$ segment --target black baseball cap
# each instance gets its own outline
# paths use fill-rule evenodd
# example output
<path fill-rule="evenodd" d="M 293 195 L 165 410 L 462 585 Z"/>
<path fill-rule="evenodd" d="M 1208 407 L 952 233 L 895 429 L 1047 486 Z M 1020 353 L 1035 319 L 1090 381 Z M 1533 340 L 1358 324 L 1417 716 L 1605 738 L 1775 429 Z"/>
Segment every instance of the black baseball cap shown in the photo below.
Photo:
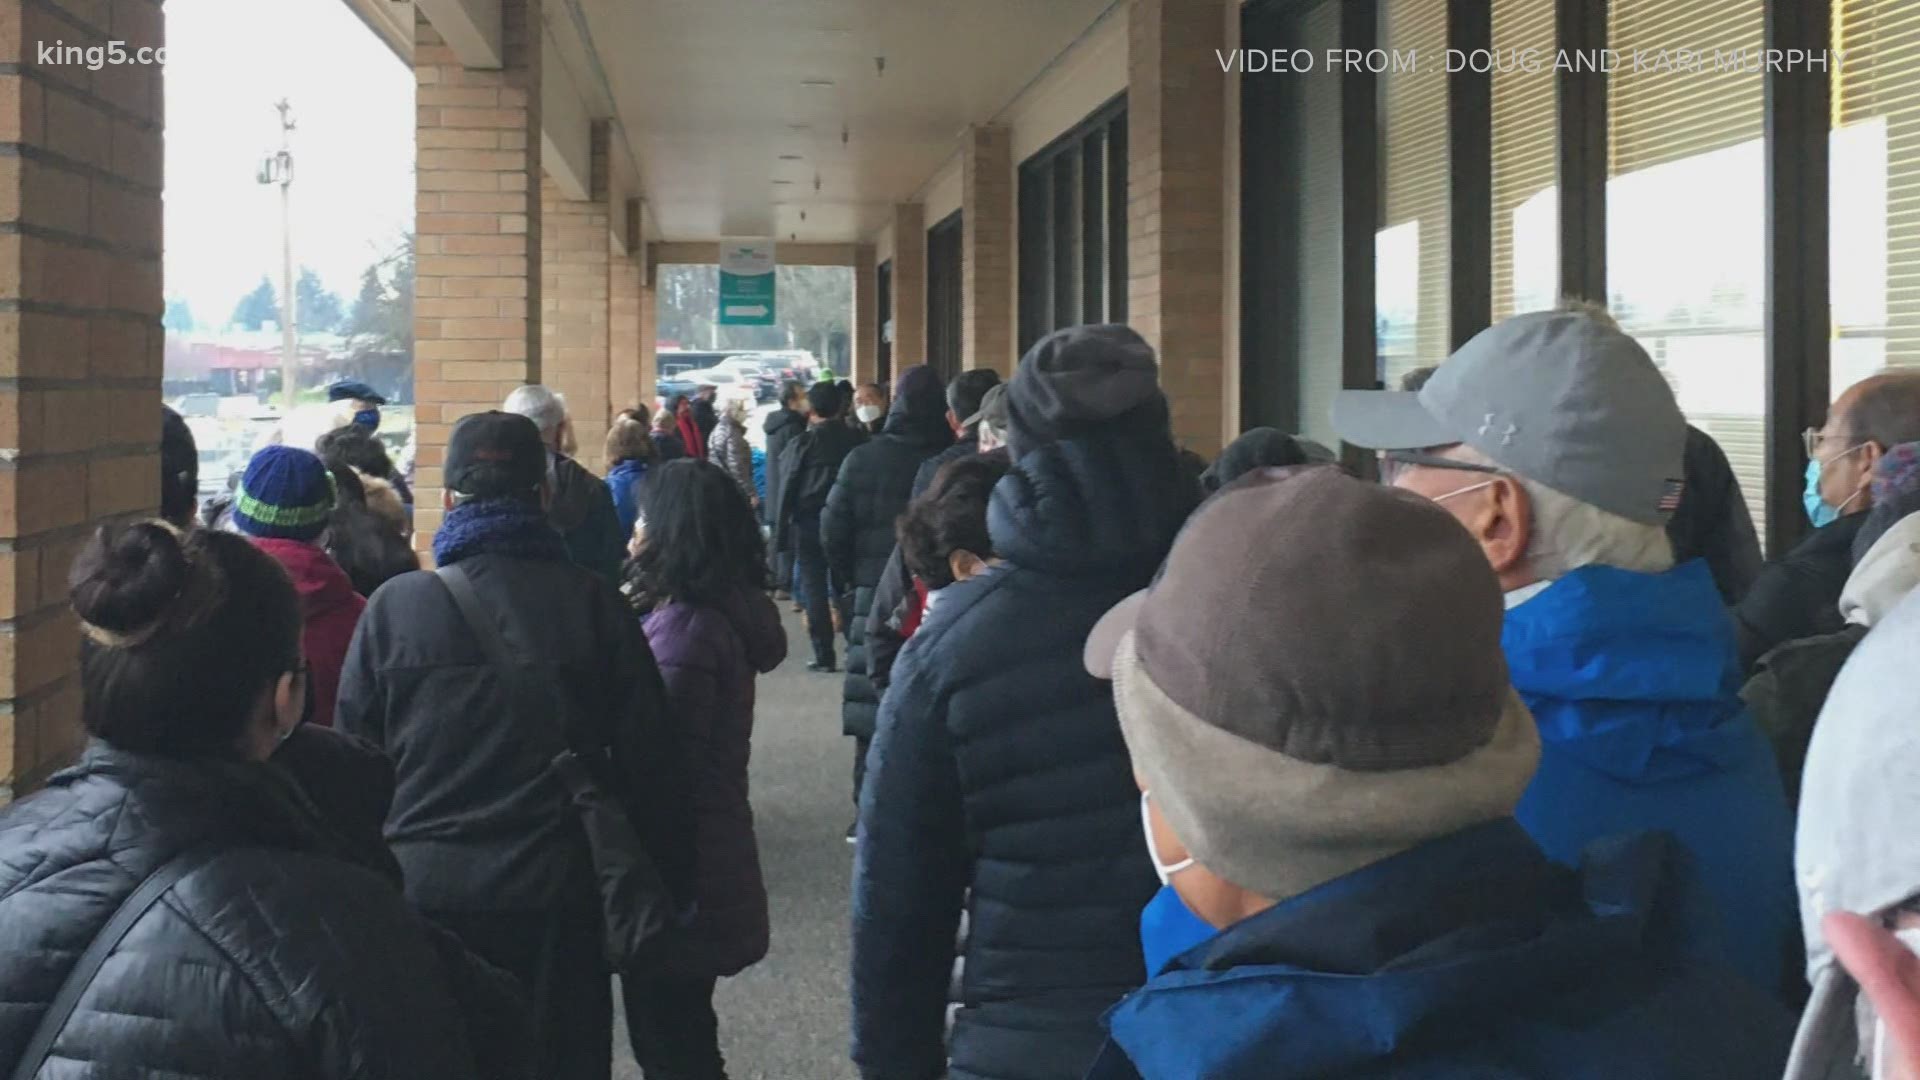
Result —
<path fill-rule="evenodd" d="M 455 424 L 449 437 L 444 468 L 444 485 L 456 494 L 472 497 L 492 497 L 529 494 L 538 488 L 547 476 L 547 450 L 535 422 L 523 416 L 496 410 L 466 416 Z"/>

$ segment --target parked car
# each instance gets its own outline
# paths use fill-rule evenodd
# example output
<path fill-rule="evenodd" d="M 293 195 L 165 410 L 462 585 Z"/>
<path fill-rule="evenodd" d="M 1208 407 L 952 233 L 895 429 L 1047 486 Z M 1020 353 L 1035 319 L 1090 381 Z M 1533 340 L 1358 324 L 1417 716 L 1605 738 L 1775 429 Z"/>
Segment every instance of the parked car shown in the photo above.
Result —
<path fill-rule="evenodd" d="M 734 357 L 715 366 L 714 370 L 733 371 L 756 382 L 756 400 L 760 402 L 772 401 L 778 396 L 780 381 L 779 373 L 756 359 L 748 357 Z"/>
<path fill-rule="evenodd" d="M 683 395 L 691 397 L 698 388 L 694 382 L 685 378 L 684 372 L 671 374 L 662 374 L 656 381 L 656 391 L 658 403 L 663 406 L 677 396 Z"/>
<path fill-rule="evenodd" d="M 731 370 L 708 369 L 701 371 L 686 372 L 677 377 L 690 383 L 695 387 L 711 384 L 716 387 L 716 399 L 722 403 L 737 398 L 745 400 L 751 406 L 758 399 L 758 380 Z"/>

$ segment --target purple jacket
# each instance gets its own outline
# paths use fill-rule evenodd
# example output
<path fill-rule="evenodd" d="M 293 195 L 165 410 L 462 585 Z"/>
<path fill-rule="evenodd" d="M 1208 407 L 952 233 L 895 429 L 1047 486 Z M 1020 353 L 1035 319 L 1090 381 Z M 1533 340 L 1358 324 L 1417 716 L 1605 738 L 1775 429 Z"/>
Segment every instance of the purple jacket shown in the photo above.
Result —
<path fill-rule="evenodd" d="M 766 956 L 769 940 L 767 899 L 758 857 L 749 792 L 749 767 L 757 674 L 773 670 L 787 655 L 786 637 L 776 607 L 764 593 L 742 590 L 721 606 L 669 603 L 646 617 L 644 630 L 663 676 L 685 754 L 684 771 L 693 802 L 697 915 L 688 940 L 691 966 L 701 975 L 734 975 Z"/>

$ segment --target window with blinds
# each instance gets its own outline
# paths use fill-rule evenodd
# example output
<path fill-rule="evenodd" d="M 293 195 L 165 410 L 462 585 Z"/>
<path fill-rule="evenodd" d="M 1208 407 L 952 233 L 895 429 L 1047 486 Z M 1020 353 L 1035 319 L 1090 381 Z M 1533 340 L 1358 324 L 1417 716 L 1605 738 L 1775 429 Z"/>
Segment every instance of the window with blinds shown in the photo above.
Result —
<path fill-rule="evenodd" d="M 1449 353 L 1449 172 L 1447 76 L 1443 59 L 1447 45 L 1447 0 L 1388 0 L 1380 7 L 1381 47 L 1418 58 L 1417 66 L 1382 73 L 1383 225 L 1376 237 L 1376 313 L 1380 379 L 1391 389 L 1410 368 L 1438 363 Z"/>
<path fill-rule="evenodd" d="M 1052 330 L 1084 323 L 1126 321 L 1126 113 L 1123 99 L 1107 105 L 1021 165 L 1018 178 L 1019 322 L 1021 352 Z"/>
<path fill-rule="evenodd" d="M 1920 5 L 1908 0 L 1832 0 L 1833 47 L 1844 52 L 1844 61 L 1832 72 L 1831 213 L 1831 293 L 1834 327 L 1831 384 L 1834 395 L 1885 366 L 1920 366 Z"/>
<path fill-rule="evenodd" d="M 1493 218 L 1493 316 L 1496 321 L 1517 312 L 1548 307 L 1555 301 L 1559 274 L 1556 177 L 1558 146 L 1554 58 L 1556 45 L 1555 0 L 1492 0 L 1491 127 Z"/>
<path fill-rule="evenodd" d="M 1726 452 L 1761 535 L 1765 536 L 1765 184 L 1762 52 L 1766 0 L 1611 0 L 1608 37 L 1620 60 L 1608 79 L 1609 109 L 1607 211 L 1608 305 L 1626 330 L 1639 340 L 1665 375 L 1689 421 L 1715 438 Z"/>

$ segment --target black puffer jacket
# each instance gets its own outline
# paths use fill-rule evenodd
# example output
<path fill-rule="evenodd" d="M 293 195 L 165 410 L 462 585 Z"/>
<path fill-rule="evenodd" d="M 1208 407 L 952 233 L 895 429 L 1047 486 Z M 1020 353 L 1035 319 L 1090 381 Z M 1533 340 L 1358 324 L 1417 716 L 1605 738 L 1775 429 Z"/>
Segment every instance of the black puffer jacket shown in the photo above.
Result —
<path fill-rule="evenodd" d="M 1087 633 L 1112 604 L 1148 584 L 1199 494 L 1166 439 L 1137 432 L 1044 446 L 1023 456 L 994 490 L 988 528 L 1003 565 L 951 588 L 899 657 L 869 758 L 855 865 L 852 986 L 854 1056 L 864 1078 L 919 1080 L 938 1076 L 948 1060 L 940 1039 L 958 916 L 971 888 L 960 1011 L 951 1038 L 951 1075 L 958 1080 L 1079 1080 L 1102 1045 L 1101 1013 L 1144 979 L 1137 920 L 1158 885 L 1142 841 L 1136 785 L 1107 684 L 1086 674 L 1082 656 Z"/>
<path fill-rule="evenodd" d="M 843 692 L 843 733 L 871 738 L 881 697 L 867 676 L 865 632 L 876 591 L 895 545 L 894 524 L 909 502 L 915 475 L 925 461 L 955 444 L 943 396 L 937 379 L 903 380 L 901 396 L 897 397 L 881 434 L 848 455 L 830 495 L 822 522 L 822 539 L 832 580 L 851 584 L 854 593 L 847 635 L 846 673 Z"/>
<path fill-rule="evenodd" d="M 779 501 L 784 484 L 785 450 L 797 436 L 806 430 L 806 420 L 800 413 L 782 406 L 770 413 L 763 423 L 766 468 L 765 477 L 767 498 L 762 503 L 762 520 L 771 527 L 779 522 Z"/>
<path fill-rule="evenodd" d="M 546 909 L 563 874 L 586 872 L 584 840 L 549 763 L 566 747 L 569 729 L 582 742 L 611 746 L 621 775 L 614 777 L 652 854 L 672 883 L 684 886 L 692 874 L 691 817 L 667 710 L 664 683 L 638 623 L 615 591 L 570 562 L 482 553 L 459 560 L 480 599 L 492 615 L 509 650 L 548 680 L 566 715 L 523 716 L 510 712 L 511 690 L 469 632 L 444 584 L 429 572 L 407 574 L 388 583 L 370 601 L 346 658 L 336 713 L 338 728 L 382 748 L 395 763 L 398 787 L 385 835 L 405 870 L 407 896 L 428 912 L 503 912 Z"/>
<path fill-rule="evenodd" d="M 485 1039 L 478 1017 L 464 1018 L 456 996 L 482 975 L 457 963 L 387 879 L 348 860 L 345 848 L 286 774 L 268 765 L 137 756 L 96 742 L 76 766 L 53 777 L 46 790 L 0 812 L 0 1072 L 9 1072 L 73 964 L 119 906 L 148 875 L 191 846 L 209 845 L 217 854 L 176 883 L 135 925 L 97 974 L 38 1075 L 197 1078 L 299 1077 L 410 1080 L 507 1075 L 513 1068 L 473 1052 Z"/>
<path fill-rule="evenodd" d="M 906 568 L 903 553 L 896 542 L 875 592 L 874 600 L 865 621 L 864 632 L 865 661 L 868 678 L 877 696 L 883 697 L 891 678 L 892 667 L 905 641 L 892 620 L 913 587 L 912 576 Z M 970 430 L 954 445 L 923 462 L 916 473 L 911 489 L 910 502 L 925 493 L 940 468 L 952 461 L 979 454 L 978 435 Z"/>

